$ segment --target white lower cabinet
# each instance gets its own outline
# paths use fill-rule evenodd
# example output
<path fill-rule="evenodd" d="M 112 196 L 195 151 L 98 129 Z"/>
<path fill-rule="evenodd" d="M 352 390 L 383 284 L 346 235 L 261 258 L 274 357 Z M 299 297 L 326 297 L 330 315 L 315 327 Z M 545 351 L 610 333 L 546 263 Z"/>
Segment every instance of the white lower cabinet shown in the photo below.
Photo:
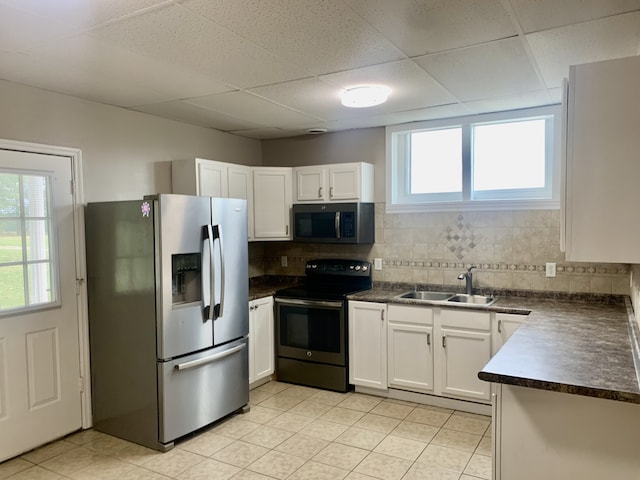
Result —
<path fill-rule="evenodd" d="M 354 301 L 348 301 L 349 366 L 349 384 L 383 390 L 387 390 L 387 339 L 386 304 L 370 302 Z"/>
<path fill-rule="evenodd" d="M 497 352 L 511 336 L 524 321 L 527 317 L 524 315 L 514 314 L 496 313 L 492 323 L 492 349 L 491 353 L 493 357 Z"/>
<path fill-rule="evenodd" d="M 388 386 L 417 392 L 432 393 L 434 389 L 433 311 L 431 308 L 389 305 L 388 310 Z"/>
<path fill-rule="evenodd" d="M 458 397 L 489 402 L 490 398 L 490 383 L 480 380 L 477 375 L 491 358 L 491 312 L 456 309 L 441 309 L 440 316 L 440 330 L 439 353 L 440 365 L 441 393 Z"/>
<path fill-rule="evenodd" d="M 272 296 L 254 300 L 249 302 L 249 384 L 271 376 L 274 372 L 274 363 L 275 359 L 274 344 L 274 302 Z"/>

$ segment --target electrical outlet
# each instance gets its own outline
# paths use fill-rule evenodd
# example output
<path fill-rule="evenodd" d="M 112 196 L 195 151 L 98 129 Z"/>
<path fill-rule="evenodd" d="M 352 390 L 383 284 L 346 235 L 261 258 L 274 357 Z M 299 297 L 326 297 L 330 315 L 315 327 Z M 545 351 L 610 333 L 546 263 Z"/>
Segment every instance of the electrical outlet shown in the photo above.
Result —
<path fill-rule="evenodd" d="M 288 265 L 288 260 L 287 256 L 281 256 L 281 266 L 283 267 L 287 267 Z"/>
<path fill-rule="evenodd" d="M 546 277 L 556 277 L 556 263 L 546 263 L 546 270 L 545 268 Z"/>
<path fill-rule="evenodd" d="M 377 270 L 382 270 L 382 259 L 380 258 L 374 258 L 374 269 Z"/>

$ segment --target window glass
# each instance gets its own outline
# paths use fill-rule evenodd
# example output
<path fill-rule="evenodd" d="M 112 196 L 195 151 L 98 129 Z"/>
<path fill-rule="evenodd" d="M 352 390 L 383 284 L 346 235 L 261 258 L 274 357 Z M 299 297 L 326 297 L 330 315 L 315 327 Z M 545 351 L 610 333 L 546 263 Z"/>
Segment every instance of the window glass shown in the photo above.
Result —
<path fill-rule="evenodd" d="M 462 192 L 462 132 L 460 128 L 426 131 L 411 133 L 410 194 L 424 194 Z"/>
<path fill-rule="evenodd" d="M 52 220 L 50 216 L 51 208 L 50 176 L 14 173 L 0 171 L 0 292 L 0 313 L 9 310 L 13 312 L 17 309 L 45 305 L 56 301 L 56 288 L 52 255 L 53 245 L 51 230 Z"/>
<path fill-rule="evenodd" d="M 473 188 L 477 191 L 541 188 L 545 188 L 545 119 L 534 120 L 474 126 L 472 139 L 473 145 Z"/>

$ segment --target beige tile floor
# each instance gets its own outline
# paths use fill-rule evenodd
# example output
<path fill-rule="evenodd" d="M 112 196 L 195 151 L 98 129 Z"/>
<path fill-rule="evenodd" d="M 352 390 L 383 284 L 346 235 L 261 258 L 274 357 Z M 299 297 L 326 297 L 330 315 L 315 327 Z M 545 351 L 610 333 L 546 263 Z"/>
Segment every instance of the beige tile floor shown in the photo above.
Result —
<path fill-rule="evenodd" d="M 88 479 L 147 480 L 177 479 L 182 480 L 340 480 L 466 480 L 491 479 L 491 446 L 489 417 L 355 393 L 343 394 L 271 381 L 251 391 L 251 412 L 232 416 L 189 438 L 176 443 L 175 448 L 165 454 L 92 430 L 77 433 L 0 464 L 0 479 L 23 480 Z"/>

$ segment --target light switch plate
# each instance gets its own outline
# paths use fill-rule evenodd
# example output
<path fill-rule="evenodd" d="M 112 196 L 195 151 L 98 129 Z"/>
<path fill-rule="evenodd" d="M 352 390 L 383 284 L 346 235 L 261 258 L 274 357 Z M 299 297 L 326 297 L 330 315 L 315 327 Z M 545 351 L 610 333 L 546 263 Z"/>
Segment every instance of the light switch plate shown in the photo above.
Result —
<path fill-rule="evenodd" d="M 288 265 L 288 260 L 287 256 L 281 256 L 281 266 L 283 267 L 287 267 Z"/>
<path fill-rule="evenodd" d="M 382 270 L 382 259 L 380 258 L 374 258 L 374 269 L 377 270 Z"/>

